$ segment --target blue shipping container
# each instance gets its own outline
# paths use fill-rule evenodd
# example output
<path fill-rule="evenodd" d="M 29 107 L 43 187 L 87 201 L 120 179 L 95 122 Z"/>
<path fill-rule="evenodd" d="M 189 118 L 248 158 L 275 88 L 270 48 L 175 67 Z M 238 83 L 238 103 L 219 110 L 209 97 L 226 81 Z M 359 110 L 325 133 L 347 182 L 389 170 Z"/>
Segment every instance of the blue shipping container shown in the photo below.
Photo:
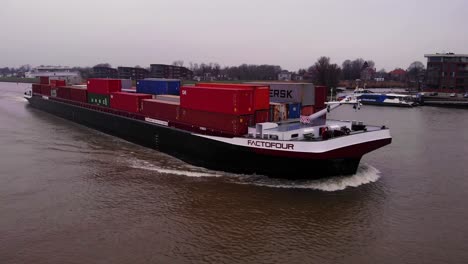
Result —
<path fill-rule="evenodd" d="M 152 80 L 138 80 L 136 84 L 136 93 L 155 94 L 153 95 L 167 94 L 167 82 L 156 81 Z"/>
<path fill-rule="evenodd" d="M 288 106 L 288 117 L 289 119 L 293 119 L 300 118 L 301 112 L 301 104 L 299 103 L 290 103 L 286 106 Z"/>
<path fill-rule="evenodd" d="M 180 81 L 168 81 L 168 94 L 171 95 L 180 95 L 180 85 L 181 87 Z"/>
<path fill-rule="evenodd" d="M 172 95 L 179 95 L 180 91 L 180 80 L 176 80 L 154 79 L 143 79 L 145 80 L 141 80 L 137 81 L 137 85 L 136 90 L 137 93 L 143 93 L 157 95 L 169 94 Z"/>

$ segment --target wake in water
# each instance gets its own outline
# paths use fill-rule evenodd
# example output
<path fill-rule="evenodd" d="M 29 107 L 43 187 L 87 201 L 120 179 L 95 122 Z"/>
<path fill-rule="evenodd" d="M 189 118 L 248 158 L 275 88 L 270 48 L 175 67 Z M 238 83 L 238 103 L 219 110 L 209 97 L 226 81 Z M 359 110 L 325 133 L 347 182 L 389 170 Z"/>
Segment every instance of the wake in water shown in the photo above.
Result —
<path fill-rule="evenodd" d="M 239 184 L 248 184 L 266 187 L 277 188 L 286 188 L 307 189 L 325 191 L 330 192 L 343 190 L 349 187 L 357 187 L 366 184 L 376 182 L 380 177 L 380 171 L 374 167 L 366 164 L 361 164 L 356 174 L 349 176 L 340 176 L 314 180 L 296 180 L 276 179 L 261 175 L 246 175 L 215 171 L 189 165 L 178 166 L 156 165 L 147 161 L 135 158 L 127 160 L 132 168 L 154 171 L 163 174 L 178 175 L 192 177 L 222 177 L 229 182 Z"/>
<path fill-rule="evenodd" d="M 202 168 L 187 165 L 182 168 L 173 168 L 169 166 L 159 166 L 146 161 L 136 159 L 129 161 L 132 168 L 142 169 L 145 170 L 154 171 L 162 174 L 166 174 L 179 175 L 191 177 L 221 177 L 225 175 L 221 172 L 209 171 Z"/>
<path fill-rule="evenodd" d="M 380 171 L 374 167 L 366 164 L 361 164 L 355 175 L 347 176 L 341 176 L 312 180 L 295 180 L 277 179 L 269 178 L 264 176 L 258 177 L 247 176 L 246 180 L 243 183 L 275 188 L 286 188 L 309 189 L 325 191 L 330 192 L 343 190 L 349 187 L 356 187 L 377 181 L 380 177 Z"/>

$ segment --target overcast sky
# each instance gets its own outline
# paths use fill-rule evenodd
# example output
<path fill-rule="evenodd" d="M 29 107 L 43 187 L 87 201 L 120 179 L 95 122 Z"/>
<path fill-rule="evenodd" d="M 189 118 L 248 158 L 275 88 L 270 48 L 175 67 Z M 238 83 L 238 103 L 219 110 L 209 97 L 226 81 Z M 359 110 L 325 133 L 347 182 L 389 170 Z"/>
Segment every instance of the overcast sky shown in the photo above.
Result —
<path fill-rule="evenodd" d="M 333 62 L 340 65 L 346 59 L 364 58 L 375 61 L 377 69 L 391 70 L 397 67 L 407 68 L 411 62 L 417 60 L 427 63 L 423 54 L 441 52 L 468 53 L 468 0 L 313 0 L 290 0 L 286 1 L 264 0 L 106 0 L 0 0 L 0 66 L 41 65 L 93 66 L 98 63 L 107 62 L 115 67 L 140 65 L 147 68 L 151 63 L 171 63 L 175 60 L 183 60 L 186 66 L 191 62 L 217 62 L 223 66 L 243 64 L 274 64 L 293 71 L 310 66 L 321 56 L 329 56 Z"/>

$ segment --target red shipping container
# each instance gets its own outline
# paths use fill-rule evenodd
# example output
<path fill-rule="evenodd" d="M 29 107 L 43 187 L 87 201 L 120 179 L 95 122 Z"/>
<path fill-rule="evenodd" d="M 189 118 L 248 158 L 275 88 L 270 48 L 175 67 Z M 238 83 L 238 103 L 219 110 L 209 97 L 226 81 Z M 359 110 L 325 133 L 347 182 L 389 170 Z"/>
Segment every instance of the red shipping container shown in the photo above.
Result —
<path fill-rule="evenodd" d="M 41 88 L 41 84 L 32 84 L 32 92 L 37 94 L 41 94 L 42 93 Z"/>
<path fill-rule="evenodd" d="M 269 110 L 259 110 L 255 112 L 255 124 L 258 123 L 269 122 Z"/>
<path fill-rule="evenodd" d="M 152 118 L 160 120 L 169 122 L 171 121 L 175 121 L 179 119 L 179 111 L 180 107 L 178 102 L 171 102 L 158 100 L 154 99 L 143 99 L 141 102 L 141 113 L 146 116 Z"/>
<path fill-rule="evenodd" d="M 87 90 L 78 88 L 70 87 L 70 100 L 85 103 L 87 103 Z"/>
<path fill-rule="evenodd" d="M 270 97 L 270 92 L 269 86 L 264 85 L 246 84 L 239 84 L 219 83 L 198 83 L 194 86 L 201 87 L 205 87 L 210 88 L 208 87 L 219 88 L 236 88 L 253 89 L 253 102 L 254 110 L 264 110 L 269 109 Z"/>
<path fill-rule="evenodd" d="M 50 80 L 50 85 L 53 87 L 62 86 L 66 86 L 66 81 L 64 80 Z"/>
<path fill-rule="evenodd" d="M 40 79 L 40 84 L 43 84 L 48 85 L 49 83 L 49 77 L 45 76 L 41 76 Z"/>
<path fill-rule="evenodd" d="M 217 89 L 203 87 L 185 86 L 180 89 L 180 106 L 189 109 L 237 115 L 248 115 L 253 114 L 253 106 L 252 101 L 253 91 L 248 89 L 238 88 L 215 88 Z"/>
<path fill-rule="evenodd" d="M 224 132 L 233 135 L 243 135 L 248 133 L 248 127 L 251 121 L 252 117 L 251 115 L 243 116 L 212 112 L 181 108 L 180 111 L 179 121 L 183 123 L 205 128 Z"/>
<path fill-rule="evenodd" d="M 51 92 L 52 88 L 50 85 L 41 85 L 41 94 L 45 96 L 51 96 Z"/>
<path fill-rule="evenodd" d="M 314 112 L 314 107 L 312 106 L 303 106 L 301 109 L 301 115 L 305 116 L 309 116 L 313 114 Z"/>
<path fill-rule="evenodd" d="M 111 93 L 110 98 L 110 107 L 112 108 L 126 111 L 136 113 L 140 112 L 141 106 L 141 100 L 144 99 L 151 99 L 153 95 L 135 93 L 117 92 L 113 93 Z"/>
<path fill-rule="evenodd" d="M 317 108 L 321 108 L 325 107 L 325 103 L 327 98 L 327 87 L 325 86 L 315 86 L 315 107 Z"/>
<path fill-rule="evenodd" d="M 92 78 L 87 80 L 87 89 L 89 93 L 93 93 L 97 94 L 108 95 L 113 92 L 121 92 L 121 80 L 119 79 L 112 79 L 96 78 Z"/>
<path fill-rule="evenodd" d="M 70 87 L 62 86 L 61 87 L 57 87 L 57 97 L 64 99 L 70 100 L 70 89 L 71 89 Z"/>

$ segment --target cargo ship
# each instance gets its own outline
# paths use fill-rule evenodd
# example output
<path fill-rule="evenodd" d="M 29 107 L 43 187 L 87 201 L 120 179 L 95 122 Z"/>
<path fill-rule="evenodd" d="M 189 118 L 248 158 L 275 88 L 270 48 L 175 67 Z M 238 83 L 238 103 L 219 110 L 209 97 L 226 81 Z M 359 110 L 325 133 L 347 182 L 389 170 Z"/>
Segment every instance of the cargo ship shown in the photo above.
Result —
<path fill-rule="evenodd" d="M 340 175 L 355 174 L 363 155 L 391 143 L 392 139 L 388 128 L 384 126 L 374 126 L 348 120 L 327 120 L 326 114 L 342 104 L 342 102 L 326 102 L 326 87 L 316 86 L 310 83 L 298 84 L 255 83 L 237 84 L 215 83 L 198 83 L 193 86 L 181 86 L 179 80 L 150 79 L 138 80 L 134 92 L 122 92 L 122 81 L 117 79 L 88 79 L 86 86 L 67 86 L 63 81 L 41 78 L 40 83 L 32 85 L 32 90 L 24 93 L 31 106 L 57 116 L 168 154 L 193 165 L 213 170 L 244 174 L 255 174 L 288 179 L 309 179 Z"/>

